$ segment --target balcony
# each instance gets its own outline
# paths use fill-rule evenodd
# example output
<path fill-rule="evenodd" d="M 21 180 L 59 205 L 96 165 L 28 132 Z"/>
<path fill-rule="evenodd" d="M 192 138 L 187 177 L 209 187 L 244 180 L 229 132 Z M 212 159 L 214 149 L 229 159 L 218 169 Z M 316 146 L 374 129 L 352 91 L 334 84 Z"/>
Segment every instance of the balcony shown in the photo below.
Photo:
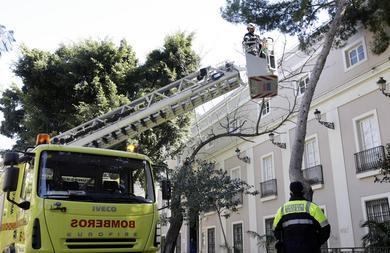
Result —
<path fill-rule="evenodd" d="M 261 198 L 262 198 L 270 196 L 276 196 L 277 194 L 277 181 L 276 179 L 272 179 L 260 183 L 260 188 L 261 194 L 260 192 Z"/>
<path fill-rule="evenodd" d="M 364 173 L 364 172 L 376 170 L 381 168 L 385 160 L 385 153 L 384 146 L 381 145 L 376 147 L 359 152 L 354 154 L 355 160 L 356 169 L 356 173 Z"/>
<path fill-rule="evenodd" d="M 324 183 L 323 174 L 322 165 L 317 165 L 304 169 L 303 171 L 303 175 L 304 177 L 310 184 L 311 185 L 323 184 Z"/>

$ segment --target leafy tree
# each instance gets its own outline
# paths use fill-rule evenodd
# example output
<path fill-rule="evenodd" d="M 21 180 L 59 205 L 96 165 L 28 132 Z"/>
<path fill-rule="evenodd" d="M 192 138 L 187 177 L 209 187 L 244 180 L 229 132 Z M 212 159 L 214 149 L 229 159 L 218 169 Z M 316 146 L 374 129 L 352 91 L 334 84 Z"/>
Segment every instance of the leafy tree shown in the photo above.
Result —
<path fill-rule="evenodd" d="M 266 0 L 226 0 L 226 6 L 222 10 L 222 17 L 231 22 L 238 23 L 244 23 L 253 22 L 259 25 L 260 29 L 265 31 L 278 30 L 286 34 L 298 36 L 300 43 L 301 49 L 307 49 L 312 45 L 323 39 L 326 34 L 329 30 L 332 22 L 329 22 L 324 25 L 318 24 L 320 14 L 326 12 L 330 16 L 330 20 L 334 19 L 338 8 L 344 6 L 344 11 L 335 38 L 335 45 L 341 45 L 344 41 L 357 32 L 357 26 L 361 24 L 370 31 L 374 33 L 374 40 L 371 46 L 373 52 L 379 54 L 385 51 L 389 45 L 390 39 L 388 34 L 386 34 L 386 27 L 390 25 L 390 3 L 385 0 L 371 0 L 367 1 L 361 0 L 340 1 L 336 0 L 322 0 L 276 1 L 271 2 Z"/>
<path fill-rule="evenodd" d="M 233 179 L 223 170 L 215 168 L 215 163 L 204 161 L 197 161 L 195 170 L 188 162 L 180 169 L 175 171 L 171 180 L 174 182 L 173 189 L 171 208 L 172 215 L 171 219 L 177 220 L 176 215 L 180 217 L 180 222 L 172 222 L 166 240 L 164 252 L 173 252 L 176 243 L 170 243 L 171 241 L 175 242 L 184 219 L 193 220 L 197 220 L 201 212 L 207 212 L 211 210 L 216 211 L 219 219 L 221 228 L 224 236 L 224 247 L 230 248 L 225 232 L 222 225 L 222 217 L 228 218 L 231 212 L 237 211 L 237 206 L 242 203 L 240 197 L 243 193 L 248 194 L 257 194 L 253 186 L 248 185 L 246 182 L 239 179 Z M 176 232 L 172 233 L 174 229 Z"/>
<path fill-rule="evenodd" d="M 277 29 L 284 33 L 291 35 L 297 35 L 300 42 L 300 48 L 306 51 L 314 50 L 312 44 L 321 44 L 320 52 L 312 71 L 307 85 L 307 89 L 302 99 L 298 115 L 296 133 L 292 148 L 289 172 L 291 181 L 305 181 L 301 170 L 307 121 L 310 106 L 318 80 L 321 74 L 332 45 L 340 45 L 348 38 L 357 31 L 357 25 L 362 24 L 368 29 L 374 33 L 375 41 L 371 46 L 372 51 L 378 54 L 383 52 L 389 47 L 389 37 L 386 33 L 386 29 L 390 25 L 389 2 L 385 0 L 371 0 L 367 1 L 361 0 L 337 0 L 333 1 L 321 0 L 301 0 L 297 1 L 291 0 L 270 3 L 266 0 L 226 0 L 226 6 L 222 10 L 222 17 L 231 22 L 240 23 L 254 22 L 259 26 L 261 31 L 265 31 Z M 330 21 L 323 25 L 318 25 L 319 14 L 324 11 L 330 16 Z M 312 199 L 312 191 L 310 185 L 306 183 L 307 198 Z"/>
<path fill-rule="evenodd" d="M 2 123 L 1 133 L 9 137 L 18 137 L 17 146 L 21 148 L 33 144 L 37 133 L 44 132 L 54 134 L 71 128 L 86 120 L 106 112 L 129 101 L 123 94 L 119 94 L 115 83 L 123 83 L 126 77 L 136 66 L 137 62 L 135 54 L 124 40 L 118 49 L 111 41 L 96 41 L 88 40 L 68 46 L 63 45 L 53 53 L 32 49 L 22 46 L 22 55 L 16 64 L 14 71 L 23 81 L 21 89 L 14 87 L 4 92 L 2 97 L 0 110 L 4 113 L 5 119 Z"/>
<path fill-rule="evenodd" d="M 247 231 L 247 232 L 249 235 L 257 240 L 257 244 L 258 248 L 263 248 L 267 251 L 265 252 L 274 252 L 276 240 L 275 236 L 272 234 L 273 235 L 265 234 L 258 234 L 257 232 L 253 231 Z"/>
<path fill-rule="evenodd" d="M 386 248 L 390 247 L 390 221 L 378 222 L 379 221 L 369 220 L 362 224 L 362 227 L 368 228 L 369 232 L 365 235 L 362 238 L 363 246 L 369 248 Z"/>
<path fill-rule="evenodd" d="M 390 144 L 387 144 L 386 147 L 386 154 L 382 161 L 381 160 L 382 165 L 381 166 L 380 175 L 375 175 L 374 178 L 375 178 L 374 181 L 376 183 L 390 183 Z"/>
<path fill-rule="evenodd" d="M 173 253 L 175 248 L 175 244 L 186 213 L 196 214 L 190 217 L 195 217 L 201 211 L 209 210 L 212 206 L 217 212 L 221 223 L 221 214 L 227 214 L 221 210 L 236 211 L 236 203 L 237 189 L 242 189 L 243 193 L 254 194 L 257 192 L 251 192 L 247 187 L 248 185 L 241 181 L 231 181 L 225 182 L 224 179 L 227 178 L 226 172 L 216 170 L 214 173 L 217 175 L 216 179 L 211 175 L 207 175 L 214 165 L 206 162 L 201 162 L 199 167 L 196 163 L 196 156 L 204 146 L 213 141 L 223 138 L 240 138 L 246 140 L 246 138 L 254 137 L 273 132 L 286 122 L 290 120 L 290 116 L 296 112 L 296 96 L 293 101 L 289 101 L 289 107 L 284 109 L 288 112 L 279 119 L 274 121 L 274 126 L 264 129 L 260 127 L 263 111 L 266 107 L 264 98 L 259 105 L 260 109 L 256 123 L 252 127 L 252 131 L 240 131 L 246 128 L 248 122 L 244 121 L 239 125 L 232 128 L 229 122 L 235 121 L 238 112 L 235 112 L 226 118 L 226 122 L 219 122 L 222 129 L 217 129 L 205 139 L 194 146 L 192 151 L 187 157 L 186 161 L 182 166 L 178 168 L 173 183 L 172 200 L 170 206 L 171 214 L 169 231 L 168 229 L 163 253 Z M 198 180 L 193 179 L 189 175 L 199 169 Z M 230 249 L 225 236 L 225 242 L 224 247 Z M 190 207 L 187 205 L 193 202 Z M 198 208 L 194 208 L 197 204 Z"/>
<path fill-rule="evenodd" d="M 200 60 L 199 56 L 192 50 L 192 46 L 193 34 L 187 34 L 183 32 L 179 32 L 171 36 L 168 36 L 165 40 L 163 48 L 154 50 L 149 54 L 144 65 L 140 66 L 134 74 L 131 73 L 129 79 L 133 79 L 136 83 L 142 87 L 142 91 L 138 96 L 143 92 L 151 91 L 164 86 L 176 80 L 180 79 L 193 72 L 198 68 Z M 144 132 L 138 137 L 143 152 L 149 156 L 152 160 L 161 162 L 165 160 L 166 156 L 173 156 L 180 151 L 185 142 L 185 138 L 188 132 L 191 119 L 190 114 L 180 116 L 157 127 Z"/>
<path fill-rule="evenodd" d="M 72 128 L 90 119 L 102 114 L 141 96 L 153 89 L 158 88 L 184 76 L 188 73 L 194 71 L 199 62 L 199 58 L 191 48 L 193 35 L 187 35 L 183 33 L 178 33 L 167 37 L 163 47 L 150 53 L 144 65 L 139 66 L 133 50 L 123 39 L 118 48 L 112 41 L 99 41 L 87 40 L 69 46 L 63 45 L 53 53 L 22 47 L 22 55 L 16 64 L 14 72 L 22 78 L 23 86 L 19 89 L 14 87 L 5 91 L 0 102 L 0 110 L 4 113 L 5 119 L 2 123 L 1 133 L 9 137 L 18 137 L 17 147 L 21 149 L 34 143 L 36 134 L 40 132 L 47 132 L 53 135 Z M 138 138 L 144 149 L 145 153 L 155 160 L 163 160 L 162 156 L 177 150 L 182 144 L 190 119 L 188 115 L 184 115 L 179 118 L 143 133 Z"/>

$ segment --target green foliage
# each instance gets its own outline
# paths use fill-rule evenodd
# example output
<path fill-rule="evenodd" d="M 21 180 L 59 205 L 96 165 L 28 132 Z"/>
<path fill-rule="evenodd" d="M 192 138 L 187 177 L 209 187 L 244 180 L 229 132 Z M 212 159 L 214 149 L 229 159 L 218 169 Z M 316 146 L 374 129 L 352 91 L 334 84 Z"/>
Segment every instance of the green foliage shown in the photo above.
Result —
<path fill-rule="evenodd" d="M 117 48 L 111 41 L 94 41 L 89 40 L 68 46 L 63 45 L 53 53 L 22 47 L 22 54 L 15 67 L 14 72 L 24 81 L 20 91 L 16 92 L 19 110 L 22 116 L 16 117 L 9 113 L 9 106 L 2 102 L 9 99 L 10 91 L 6 91 L 1 102 L 1 109 L 6 119 L 2 123 L 5 127 L 1 129 L 1 133 L 9 137 L 17 136 L 19 148 L 34 144 L 36 133 L 45 132 L 53 134 L 70 129 L 86 120 L 101 114 L 130 101 L 124 95 L 117 92 L 115 82 L 122 83 L 128 74 L 135 68 L 137 63 L 134 52 L 125 42 L 121 42 L 121 47 Z M 7 127 L 12 124 L 18 125 L 18 128 Z"/>
<path fill-rule="evenodd" d="M 0 101 L 0 109 L 4 114 L 5 119 L 0 130 L 5 136 L 18 138 L 17 147 L 21 149 L 34 144 L 36 133 L 45 132 L 54 135 L 72 128 L 93 118 L 140 97 L 154 89 L 161 87 L 196 70 L 199 62 L 199 58 L 192 49 L 192 34 L 178 33 L 167 37 L 162 49 L 155 50 L 149 54 L 145 63 L 139 67 L 134 51 L 123 39 L 118 47 L 111 41 L 100 41 L 88 40 L 70 45 L 62 45 L 53 53 L 22 47 L 22 54 L 15 66 L 14 73 L 24 81 L 21 89 L 14 87 L 5 91 Z M 184 143 L 190 120 L 189 116 L 184 115 L 179 118 L 161 125 L 142 134 L 137 138 L 144 150 L 145 154 L 150 155 L 155 161 L 162 160 L 162 155 L 175 152 Z"/>
<path fill-rule="evenodd" d="M 379 175 L 375 175 L 374 178 L 374 183 L 390 183 L 390 144 L 387 144 L 386 147 L 386 153 L 384 158 L 382 159 L 380 159 L 381 164 L 380 173 Z"/>
<path fill-rule="evenodd" d="M 390 247 L 390 221 L 379 222 L 377 221 L 370 220 L 363 223 L 362 227 L 370 229 L 368 233 L 362 237 L 363 246 L 365 247 L 372 248 Z"/>
<path fill-rule="evenodd" d="M 329 23 L 324 25 L 319 25 L 318 22 L 320 13 L 327 12 L 332 20 L 335 14 L 336 1 L 320 0 L 306 0 L 272 1 L 272 3 L 266 0 L 226 0 L 226 6 L 221 10 L 223 18 L 231 22 L 238 23 L 247 23 L 251 22 L 255 23 L 259 26 L 261 31 L 268 31 L 277 29 L 284 33 L 291 35 L 297 35 L 300 42 L 301 49 L 306 50 L 314 43 L 322 39 L 325 33 L 329 28 Z M 364 27 L 374 33 L 374 41 L 371 46 L 372 52 L 379 54 L 385 51 L 389 45 L 390 39 L 386 30 L 390 23 L 390 2 L 387 0 L 350 0 L 345 11 L 341 25 L 334 43 L 335 46 L 341 46 L 345 40 L 355 33 L 359 24 L 363 24 Z"/>
<path fill-rule="evenodd" d="M 227 172 L 220 169 L 216 169 L 214 163 L 205 161 L 199 161 L 196 170 L 187 170 L 186 173 L 181 173 L 180 169 L 174 176 L 173 180 L 182 191 L 183 200 L 182 201 L 182 207 L 187 210 L 187 218 L 192 219 L 197 218 L 200 212 L 205 212 L 215 210 L 220 214 L 222 210 L 237 211 L 238 205 L 242 204 L 240 196 L 242 194 L 258 194 L 253 188 L 254 187 L 247 184 L 246 182 L 239 179 L 232 179 Z M 226 219 L 229 214 L 226 212 Z"/>
<path fill-rule="evenodd" d="M 257 244 L 258 248 L 263 248 L 267 249 L 267 253 L 269 249 L 271 249 L 275 248 L 276 239 L 274 235 L 260 234 L 254 231 L 247 231 L 247 232 L 249 235 L 257 240 Z"/>
<path fill-rule="evenodd" d="M 145 64 L 139 67 L 134 74 L 129 76 L 130 83 L 136 83 L 146 89 L 147 87 L 149 91 L 162 87 L 193 72 L 198 68 L 200 60 L 199 56 L 192 50 L 193 33 L 188 35 L 183 32 L 179 32 L 166 38 L 163 47 L 160 49 L 153 50 L 147 57 Z"/>
<path fill-rule="evenodd" d="M 0 98 L 0 102 L 1 106 L 0 109 L 4 114 L 4 120 L 2 123 L 0 130 L 3 134 L 10 137 L 14 137 L 14 133 L 20 133 L 22 134 L 25 130 L 22 126 L 17 123 L 22 121 L 24 116 L 24 111 L 21 105 L 21 90 L 14 86 L 10 87 L 12 88 L 6 90 L 3 94 L 2 98 Z"/>

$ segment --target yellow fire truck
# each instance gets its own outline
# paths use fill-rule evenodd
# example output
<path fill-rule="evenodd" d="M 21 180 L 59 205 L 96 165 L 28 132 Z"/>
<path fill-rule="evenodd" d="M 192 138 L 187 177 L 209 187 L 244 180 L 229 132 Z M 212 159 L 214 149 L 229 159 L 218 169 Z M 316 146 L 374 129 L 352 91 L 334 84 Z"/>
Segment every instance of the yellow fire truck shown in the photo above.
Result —
<path fill-rule="evenodd" d="M 55 253 L 70 252 L 128 252 L 149 253 L 158 251 L 160 236 L 159 218 L 150 160 L 146 156 L 130 152 L 115 151 L 109 149 L 151 128 L 192 110 L 196 107 L 227 93 L 243 85 L 239 71 L 233 64 L 227 63 L 216 68 L 206 67 L 129 103 L 53 137 L 51 143 L 47 136 L 39 136 L 36 148 L 28 152 L 7 152 L 4 157 L 4 170 L 1 177 L 2 187 L 0 194 L 0 253 L 27 252 Z M 168 180 L 164 180 L 161 185 L 162 199 L 170 199 L 170 184 Z"/>
<path fill-rule="evenodd" d="M 94 148 L 47 144 L 38 145 L 30 152 L 26 152 L 20 155 L 14 151 L 6 153 L 4 159 L 4 172 L 2 176 L 2 191 L 0 197 L 1 226 L 0 235 L 0 252 L 7 252 L 154 252 L 158 250 L 160 233 L 158 214 L 150 160 L 146 156 L 135 153 Z"/>

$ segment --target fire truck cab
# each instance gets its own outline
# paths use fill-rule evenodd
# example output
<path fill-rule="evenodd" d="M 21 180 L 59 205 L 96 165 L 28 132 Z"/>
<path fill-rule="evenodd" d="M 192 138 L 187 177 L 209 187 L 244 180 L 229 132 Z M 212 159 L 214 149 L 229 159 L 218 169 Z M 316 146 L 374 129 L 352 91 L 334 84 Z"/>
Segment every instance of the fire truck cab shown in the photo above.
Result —
<path fill-rule="evenodd" d="M 159 217 L 157 207 L 151 164 L 150 160 L 144 155 L 122 151 L 94 148 L 45 144 L 36 146 L 31 152 L 26 152 L 21 155 L 15 152 L 6 153 L 4 160 L 4 171 L 1 177 L 2 185 L 2 190 L 0 194 L 0 219 L 1 223 L 0 238 L 0 252 L 57 252 L 142 252 L 149 253 L 158 251 L 160 239 Z"/>

